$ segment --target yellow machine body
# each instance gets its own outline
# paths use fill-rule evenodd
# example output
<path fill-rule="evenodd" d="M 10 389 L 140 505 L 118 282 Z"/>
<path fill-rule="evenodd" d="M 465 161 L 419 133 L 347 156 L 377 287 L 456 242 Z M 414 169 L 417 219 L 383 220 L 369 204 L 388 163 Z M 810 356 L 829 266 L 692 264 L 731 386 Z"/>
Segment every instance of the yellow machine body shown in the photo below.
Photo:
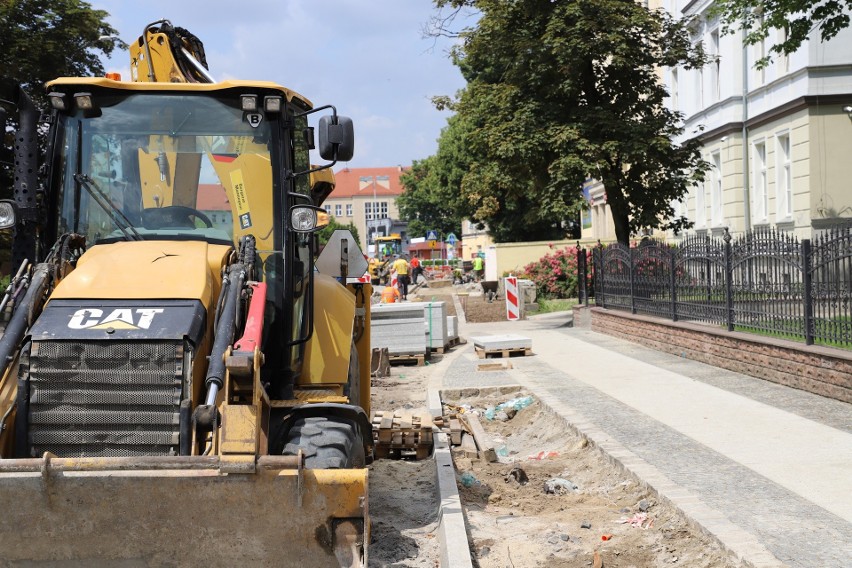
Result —
<path fill-rule="evenodd" d="M 367 463 L 371 460 L 372 437 L 368 418 L 370 399 L 370 284 L 341 284 L 338 278 L 314 271 L 312 259 L 284 257 L 281 226 L 289 214 L 279 203 L 297 192 L 295 180 L 305 180 L 297 205 L 317 207 L 335 188 L 331 169 L 282 173 L 269 137 L 227 133 L 205 137 L 173 131 L 138 136 L 138 148 L 112 148 L 124 125 L 118 125 L 78 159 L 78 170 L 67 186 L 76 188 L 76 198 L 56 199 L 54 208 L 66 210 L 76 202 L 104 202 L 65 244 L 53 248 L 66 256 L 49 266 L 51 283 L 27 324 L 27 331 L 0 380 L 0 556 L 9 565 L 146 566 L 252 565 L 263 566 L 366 566 L 369 532 Z M 41 430 L 31 430 L 43 414 L 54 412 L 84 430 L 90 417 L 63 411 L 63 404 L 85 404 L 87 386 L 55 396 L 57 405 L 37 412 L 20 405 L 44 404 L 18 390 L 47 364 L 56 378 L 81 371 L 108 383 L 118 376 L 133 377 L 105 395 L 119 405 L 138 395 L 134 389 L 152 380 L 150 368 L 166 359 L 174 366 L 165 381 L 174 399 L 157 405 L 180 404 L 180 455 L 89 455 L 66 448 L 59 457 L 49 450 L 22 457 L 22 444 L 41 449 Z M 59 78 L 47 86 L 69 104 L 81 92 L 124 100 L 139 96 L 235 98 L 234 93 L 258 93 L 301 109 L 313 109 L 309 100 L 283 87 L 264 81 L 203 82 L 203 72 L 189 72 L 174 50 L 181 47 L 198 57 L 201 42 L 176 40 L 164 27 L 151 26 L 131 48 L 131 82 L 99 78 Z M 275 437 L 295 430 L 302 420 L 308 438 L 312 420 L 348 421 L 363 447 L 350 466 L 323 466 L 311 452 L 276 446 Z M 197 211 L 190 225 L 173 229 L 134 228 L 124 215 L 132 194 L 142 213 L 159 209 L 214 209 L 213 225 L 203 226 Z M 229 271 L 243 255 L 244 237 L 250 237 L 258 255 L 245 262 L 249 281 L 232 279 L 245 287 L 234 296 L 240 321 L 225 351 L 217 351 L 217 335 L 229 291 Z M 293 375 L 291 391 L 271 389 L 264 363 L 283 353 L 290 358 L 286 371 Z M 286 321 L 295 340 L 262 350 L 269 328 L 281 330 L 270 314 L 303 310 Z M 142 404 L 125 417 L 127 437 L 144 427 L 151 411 Z M 214 363 L 223 365 L 219 390 L 211 389 L 210 368 Z M 312 234 L 285 231 L 310 251 Z M 279 291 L 272 286 L 283 270 L 296 272 Z M 139 167 L 117 173 L 112 164 L 129 158 Z M 121 443 L 122 431 L 91 433 Z M 184 411 L 193 412 L 186 442 Z M 152 111 L 150 131 L 157 131 L 158 111 Z M 204 172 L 218 180 L 214 185 L 200 181 Z M 18 429 L 29 411 L 27 436 Z M 280 304 L 285 290 L 294 307 Z M 177 440 L 176 424 L 164 436 Z M 99 414 L 118 413 L 106 404 Z M 214 404 L 204 403 L 212 391 Z M 76 142 L 68 135 L 63 146 Z"/>

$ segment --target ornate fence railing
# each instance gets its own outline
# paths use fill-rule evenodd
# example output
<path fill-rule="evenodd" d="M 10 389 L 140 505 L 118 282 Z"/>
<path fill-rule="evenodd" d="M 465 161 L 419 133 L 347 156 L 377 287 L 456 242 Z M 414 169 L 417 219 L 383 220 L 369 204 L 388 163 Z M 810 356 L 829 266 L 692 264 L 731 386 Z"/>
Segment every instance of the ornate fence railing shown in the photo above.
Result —
<path fill-rule="evenodd" d="M 734 239 L 726 232 L 724 237 L 691 236 L 676 245 L 647 240 L 633 247 L 617 244 L 595 247 L 592 257 L 594 305 L 683 321 L 696 321 L 736 330 L 841 347 L 852 347 L 852 232 L 849 227 L 832 229 L 812 239 L 798 240 L 794 237 L 771 230 L 757 230 Z"/>

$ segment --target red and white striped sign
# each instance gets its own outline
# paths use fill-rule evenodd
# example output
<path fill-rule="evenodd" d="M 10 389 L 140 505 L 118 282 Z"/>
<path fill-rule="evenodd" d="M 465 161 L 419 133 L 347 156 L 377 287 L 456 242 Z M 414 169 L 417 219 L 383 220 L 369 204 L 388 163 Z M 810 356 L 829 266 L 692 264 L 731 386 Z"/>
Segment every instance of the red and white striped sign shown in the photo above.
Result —
<path fill-rule="evenodd" d="M 519 299 L 517 277 L 511 276 L 505 278 L 505 283 L 507 318 L 509 320 L 519 320 L 520 318 Z"/>
<path fill-rule="evenodd" d="M 390 286 L 394 287 L 398 287 L 398 281 L 397 272 L 392 270 L 391 275 Z"/>
<path fill-rule="evenodd" d="M 345 280 L 347 284 L 363 283 L 371 283 L 372 279 L 369 271 L 365 273 L 360 278 L 349 277 Z"/>

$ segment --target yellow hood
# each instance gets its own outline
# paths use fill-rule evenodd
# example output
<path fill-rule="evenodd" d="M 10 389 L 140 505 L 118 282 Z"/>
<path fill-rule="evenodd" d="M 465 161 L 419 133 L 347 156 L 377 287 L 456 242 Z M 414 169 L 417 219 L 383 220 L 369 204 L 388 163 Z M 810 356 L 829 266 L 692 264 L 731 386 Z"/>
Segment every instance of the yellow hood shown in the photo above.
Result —
<path fill-rule="evenodd" d="M 58 284 L 50 299 L 102 298 L 106 299 L 199 299 L 206 305 L 217 297 L 220 284 L 220 270 L 232 247 L 221 245 L 213 245 L 199 241 L 134 241 L 99 245 L 93 247 L 80 258 L 75 269 Z"/>

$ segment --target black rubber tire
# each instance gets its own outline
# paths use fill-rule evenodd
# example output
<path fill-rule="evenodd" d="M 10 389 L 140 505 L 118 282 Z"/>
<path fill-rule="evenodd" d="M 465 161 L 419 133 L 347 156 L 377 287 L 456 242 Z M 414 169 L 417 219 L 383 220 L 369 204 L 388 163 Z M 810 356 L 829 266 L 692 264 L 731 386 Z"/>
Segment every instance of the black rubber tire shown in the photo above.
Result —
<path fill-rule="evenodd" d="M 354 423 L 347 419 L 336 417 L 308 417 L 297 420 L 289 431 L 282 455 L 295 455 L 301 448 L 305 457 L 305 468 L 310 469 L 343 469 L 364 468 L 366 463 L 364 445 Z"/>

